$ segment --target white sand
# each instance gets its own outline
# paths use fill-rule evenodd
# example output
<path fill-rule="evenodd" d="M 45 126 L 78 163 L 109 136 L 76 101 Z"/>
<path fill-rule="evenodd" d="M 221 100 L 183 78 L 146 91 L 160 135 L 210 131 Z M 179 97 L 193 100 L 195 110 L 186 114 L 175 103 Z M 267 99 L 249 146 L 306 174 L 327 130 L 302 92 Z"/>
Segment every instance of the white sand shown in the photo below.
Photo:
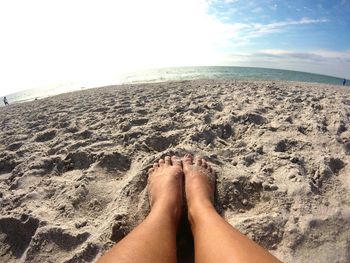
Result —
<path fill-rule="evenodd" d="M 227 221 L 245 233 L 285 262 L 350 262 L 350 132 L 349 128 L 350 110 L 350 91 L 340 87 L 316 84 L 240 81 L 186 81 L 169 83 L 110 87 L 82 91 L 2 108 L 0 114 L 0 262 L 94 262 L 109 247 L 128 233 L 149 211 L 146 192 L 147 170 L 154 160 L 168 153 L 182 155 L 187 151 L 207 157 L 213 164 L 218 173 L 217 190 L 217 207 Z M 180 230 L 179 245 L 180 262 L 185 262 L 192 250 L 188 229 L 185 224 Z"/>

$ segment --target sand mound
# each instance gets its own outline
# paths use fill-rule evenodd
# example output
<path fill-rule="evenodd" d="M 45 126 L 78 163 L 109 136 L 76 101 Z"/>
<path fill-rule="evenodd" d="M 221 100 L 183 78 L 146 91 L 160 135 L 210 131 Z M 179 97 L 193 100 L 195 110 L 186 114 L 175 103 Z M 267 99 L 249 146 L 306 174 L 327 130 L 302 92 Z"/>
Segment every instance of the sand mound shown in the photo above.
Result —
<path fill-rule="evenodd" d="M 41 100 L 0 108 L 0 262 L 95 262 L 102 253 L 132 230 L 149 212 L 146 187 L 148 169 L 156 159 L 170 153 L 181 155 L 188 151 L 206 157 L 218 172 L 216 206 L 225 219 L 285 262 L 350 262 L 350 205 L 349 201 L 350 177 L 350 94 L 348 90 L 333 86 L 295 83 L 240 81 L 185 81 L 168 83 L 106 87 L 61 95 Z M 190 262 L 193 255 L 193 241 L 185 219 L 181 225 L 178 246 L 179 262 Z"/>

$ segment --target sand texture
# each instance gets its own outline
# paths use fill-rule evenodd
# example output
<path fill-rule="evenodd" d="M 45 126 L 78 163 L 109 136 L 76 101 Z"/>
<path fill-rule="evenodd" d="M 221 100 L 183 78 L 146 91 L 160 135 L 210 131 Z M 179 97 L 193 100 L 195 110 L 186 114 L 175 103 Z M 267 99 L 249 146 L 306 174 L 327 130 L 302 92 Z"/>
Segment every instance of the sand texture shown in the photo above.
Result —
<path fill-rule="evenodd" d="M 150 212 L 146 188 L 148 169 L 156 159 L 170 153 L 182 155 L 186 152 L 204 156 L 212 163 L 217 173 L 216 207 L 226 220 L 285 262 L 341 263 L 350 262 L 350 91 L 340 87 L 324 85 L 265 81 L 207 81 L 203 80 L 123 86 L 114 86 L 82 91 L 0 108 L 0 262 L 95 262 L 103 252 L 123 237 Z M 191 236 L 184 221 L 179 234 L 178 250 L 180 262 L 186 262 L 193 252 Z"/>

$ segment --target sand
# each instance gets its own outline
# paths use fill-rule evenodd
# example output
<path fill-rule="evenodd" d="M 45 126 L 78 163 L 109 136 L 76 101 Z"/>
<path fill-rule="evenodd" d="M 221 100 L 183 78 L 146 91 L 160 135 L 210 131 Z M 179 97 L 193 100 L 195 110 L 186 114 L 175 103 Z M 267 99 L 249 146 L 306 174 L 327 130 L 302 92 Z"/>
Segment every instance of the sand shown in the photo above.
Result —
<path fill-rule="evenodd" d="M 350 262 L 350 126 L 350 90 L 341 87 L 317 84 L 263 81 L 209 81 L 203 80 L 107 87 L 76 92 L 0 108 L 0 262 L 95 262 L 106 250 L 132 230 L 149 212 L 146 187 L 148 169 L 157 158 L 173 152 L 181 157 L 186 152 L 204 156 L 213 164 L 218 176 L 217 182 L 216 207 L 227 221 L 285 262 Z M 179 233 L 178 250 L 180 262 L 189 261 L 193 252 L 191 236 L 185 219 Z"/>

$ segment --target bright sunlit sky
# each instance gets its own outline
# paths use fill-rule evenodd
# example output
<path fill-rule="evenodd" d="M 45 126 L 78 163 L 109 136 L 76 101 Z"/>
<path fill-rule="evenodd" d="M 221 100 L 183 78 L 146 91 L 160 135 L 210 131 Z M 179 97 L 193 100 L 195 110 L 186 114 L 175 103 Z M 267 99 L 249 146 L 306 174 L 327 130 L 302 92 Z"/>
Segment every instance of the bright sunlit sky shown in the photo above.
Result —
<path fill-rule="evenodd" d="M 116 0 L 112 1 L 100 0 L 12 0 L 0 2 L 0 30 L 1 34 L 0 49 L 0 96 L 26 89 L 51 85 L 62 85 L 66 83 L 88 83 L 111 82 L 116 79 L 119 73 L 135 69 L 178 66 L 223 65 L 266 67 L 297 70 L 350 78 L 350 0 L 231 0 Z"/>

